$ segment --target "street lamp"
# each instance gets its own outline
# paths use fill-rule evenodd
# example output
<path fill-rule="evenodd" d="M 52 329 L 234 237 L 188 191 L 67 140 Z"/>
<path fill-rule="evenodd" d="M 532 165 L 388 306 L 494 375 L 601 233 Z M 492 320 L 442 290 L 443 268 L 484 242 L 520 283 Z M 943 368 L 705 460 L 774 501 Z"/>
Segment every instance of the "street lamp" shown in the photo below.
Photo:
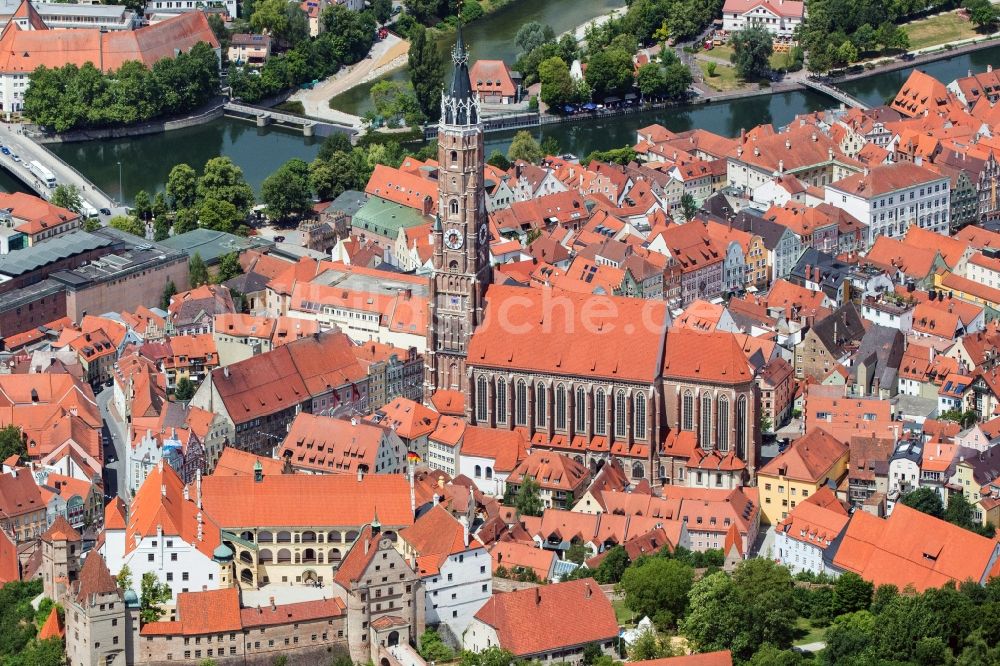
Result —
<path fill-rule="evenodd" d="M 120 204 L 124 206 L 124 198 L 122 174 L 122 165 L 121 161 L 117 161 L 117 164 L 119 172 L 119 198 Z"/>

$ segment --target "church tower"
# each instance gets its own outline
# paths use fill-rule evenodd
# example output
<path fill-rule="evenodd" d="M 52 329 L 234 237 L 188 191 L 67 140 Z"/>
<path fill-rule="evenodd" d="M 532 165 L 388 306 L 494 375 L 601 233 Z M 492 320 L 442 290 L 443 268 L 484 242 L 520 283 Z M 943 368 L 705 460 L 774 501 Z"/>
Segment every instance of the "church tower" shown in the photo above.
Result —
<path fill-rule="evenodd" d="M 488 248 L 490 241 L 485 203 L 484 178 L 484 141 L 478 100 L 472 91 L 468 67 L 468 55 L 459 25 L 456 44 L 453 50 L 454 74 L 450 89 L 443 92 L 438 137 L 438 212 L 433 225 L 433 274 L 430 290 L 425 382 L 425 400 L 437 389 L 457 390 L 467 395 L 469 380 L 466 373 L 466 353 L 472 333 L 482 320 L 485 292 L 492 279 Z"/>

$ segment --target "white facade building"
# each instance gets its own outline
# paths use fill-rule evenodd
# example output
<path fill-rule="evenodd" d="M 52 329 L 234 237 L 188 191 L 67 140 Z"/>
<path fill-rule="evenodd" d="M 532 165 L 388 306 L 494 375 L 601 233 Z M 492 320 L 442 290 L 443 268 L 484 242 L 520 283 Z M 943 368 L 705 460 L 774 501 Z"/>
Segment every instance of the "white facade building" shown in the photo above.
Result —
<path fill-rule="evenodd" d="M 773 35 L 781 38 L 791 38 L 794 32 L 802 23 L 805 16 L 805 3 L 793 0 L 726 0 L 723 9 L 723 30 L 730 32 L 738 32 L 752 25 L 761 25 Z"/>
<path fill-rule="evenodd" d="M 446 641 L 454 645 L 460 645 L 463 635 L 476 614 L 492 595 L 492 575 L 491 558 L 483 543 L 469 534 L 469 518 L 464 514 L 457 519 L 442 505 L 436 505 L 417 520 L 414 525 L 400 532 L 404 555 L 415 557 L 425 588 L 425 620 L 428 625 L 437 625 L 439 632 Z"/>
<path fill-rule="evenodd" d="M 950 208 L 949 179 L 911 162 L 900 162 L 887 165 L 880 165 L 829 184 L 825 188 L 826 202 L 847 212 L 868 226 L 868 245 L 872 246 L 878 236 L 902 238 L 910 226 L 914 225 L 944 235 L 949 233 Z"/>

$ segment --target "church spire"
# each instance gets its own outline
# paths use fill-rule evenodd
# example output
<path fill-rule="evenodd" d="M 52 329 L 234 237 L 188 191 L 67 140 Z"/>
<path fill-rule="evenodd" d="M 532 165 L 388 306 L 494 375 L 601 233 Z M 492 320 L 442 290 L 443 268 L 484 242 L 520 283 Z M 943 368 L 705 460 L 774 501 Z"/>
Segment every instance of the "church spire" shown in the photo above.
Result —
<path fill-rule="evenodd" d="M 454 66 L 454 71 L 450 90 L 443 94 L 442 103 L 442 116 L 445 123 L 455 125 L 474 125 L 478 123 L 479 115 L 478 99 L 473 94 L 468 66 L 469 53 L 464 43 L 461 21 L 457 27 L 457 37 L 455 45 L 452 50 L 452 58 Z"/>

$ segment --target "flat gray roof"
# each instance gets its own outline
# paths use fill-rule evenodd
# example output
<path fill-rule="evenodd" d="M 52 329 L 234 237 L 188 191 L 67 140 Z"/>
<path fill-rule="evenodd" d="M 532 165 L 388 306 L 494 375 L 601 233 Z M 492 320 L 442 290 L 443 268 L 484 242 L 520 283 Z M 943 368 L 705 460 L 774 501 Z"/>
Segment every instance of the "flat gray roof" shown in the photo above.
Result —
<path fill-rule="evenodd" d="M 19 250 L 0 256 L 0 274 L 16 277 L 63 259 L 99 248 L 113 245 L 113 240 L 83 231 L 75 231 L 55 238 L 38 243 L 30 247 Z"/>
<path fill-rule="evenodd" d="M 95 4 L 91 5 L 62 3 L 33 3 L 33 7 L 40 15 L 45 16 L 95 16 L 107 18 L 121 18 L 128 9 L 123 5 L 107 5 Z"/>
<path fill-rule="evenodd" d="M 241 252 L 251 249 L 274 246 L 272 241 L 255 236 L 243 237 L 224 232 L 205 229 L 196 229 L 161 241 L 160 245 L 184 252 L 190 257 L 197 253 L 208 264 L 216 263 L 223 255 L 233 252 Z"/>

